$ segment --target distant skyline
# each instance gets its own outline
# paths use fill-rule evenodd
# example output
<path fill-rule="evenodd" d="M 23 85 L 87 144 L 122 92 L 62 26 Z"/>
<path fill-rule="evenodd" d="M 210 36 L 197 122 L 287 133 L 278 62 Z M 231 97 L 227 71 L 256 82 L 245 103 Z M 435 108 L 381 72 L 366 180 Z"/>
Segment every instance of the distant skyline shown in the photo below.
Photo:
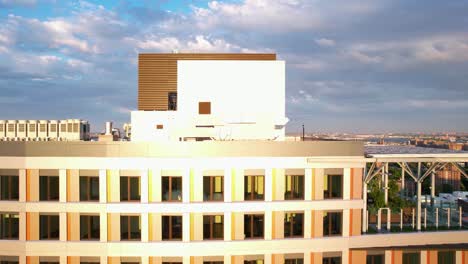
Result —
<path fill-rule="evenodd" d="M 130 121 L 130 110 L 137 110 L 137 55 L 142 52 L 267 52 L 277 53 L 279 59 L 286 61 L 286 111 L 290 122 L 287 128 L 287 133 L 300 133 L 304 122 L 307 133 L 328 132 L 369 133 L 392 132 L 468 132 L 468 0 L 452 1 L 429 0 L 425 1 L 383 0 L 335 1 L 288 0 L 200 1 L 196 0 L 146 1 L 102 1 L 0 0 L 0 119 L 49 119 L 82 118 L 90 121 L 92 131 L 103 131 L 105 121 L 114 121 L 118 126 Z"/>

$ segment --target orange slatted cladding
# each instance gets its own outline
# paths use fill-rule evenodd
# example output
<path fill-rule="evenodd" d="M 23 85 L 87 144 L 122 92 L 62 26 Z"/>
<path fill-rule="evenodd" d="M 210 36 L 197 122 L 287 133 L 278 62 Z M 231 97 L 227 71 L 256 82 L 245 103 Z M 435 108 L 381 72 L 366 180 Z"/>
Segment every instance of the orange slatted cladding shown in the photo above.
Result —
<path fill-rule="evenodd" d="M 159 54 L 139 54 L 138 63 L 138 110 L 149 111 L 157 110 L 162 111 L 168 110 L 168 92 L 177 92 L 177 61 L 180 60 L 276 60 L 276 54 L 253 54 L 241 53 L 237 54 L 209 53 L 181 53 Z"/>

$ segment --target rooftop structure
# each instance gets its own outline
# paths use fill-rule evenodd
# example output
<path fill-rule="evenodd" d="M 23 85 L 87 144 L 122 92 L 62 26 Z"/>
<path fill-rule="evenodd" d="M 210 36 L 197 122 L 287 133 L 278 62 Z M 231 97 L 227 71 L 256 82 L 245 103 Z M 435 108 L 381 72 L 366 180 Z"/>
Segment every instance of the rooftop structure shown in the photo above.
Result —
<path fill-rule="evenodd" d="M 89 140 L 90 126 L 88 122 L 80 119 L 68 119 L 66 120 L 0 120 L 0 140 L 5 141 L 70 141 Z"/>

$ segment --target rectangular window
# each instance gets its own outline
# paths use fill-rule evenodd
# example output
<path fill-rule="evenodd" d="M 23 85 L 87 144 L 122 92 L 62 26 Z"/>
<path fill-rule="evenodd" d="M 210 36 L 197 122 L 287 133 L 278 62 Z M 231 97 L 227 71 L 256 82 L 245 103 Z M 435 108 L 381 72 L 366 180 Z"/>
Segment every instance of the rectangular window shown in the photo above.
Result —
<path fill-rule="evenodd" d="M 15 130 L 15 125 L 13 124 L 8 124 L 8 132 L 14 132 Z"/>
<path fill-rule="evenodd" d="M 79 185 L 80 191 L 80 201 L 99 201 L 99 177 L 91 176 L 80 176 L 80 187 Z"/>
<path fill-rule="evenodd" d="M 41 124 L 39 125 L 40 129 L 40 132 L 46 132 L 46 124 Z"/>
<path fill-rule="evenodd" d="M 326 212 L 324 213 L 323 226 L 323 235 L 326 236 L 338 236 L 342 234 L 342 212 Z"/>
<path fill-rule="evenodd" d="M 343 190 L 343 175 L 325 175 L 324 178 L 324 197 L 325 199 L 336 198 L 342 198 Z"/>
<path fill-rule="evenodd" d="M 140 201 L 140 177 L 121 176 L 120 179 L 120 201 Z"/>
<path fill-rule="evenodd" d="M 39 181 L 40 189 L 40 201 L 58 201 L 59 199 L 59 176 L 40 176 L 40 183 Z"/>
<path fill-rule="evenodd" d="M 74 133 L 78 133 L 79 131 L 79 124 L 78 123 L 74 123 L 73 126 L 73 131 Z"/>
<path fill-rule="evenodd" d="M 264 260 L 262 259 L 259 259 L 255 260 L 244 260 L 244 264 L 264 264 Z"/>
<path fill-rule="evenodd" d="M 67 132 L 67 128 L 66 124 L 60 124 L 60 132 Z"/>
<path fill-rule="evenodd" d="M 303 237 L 304 215 L 303 213 L 285 213 L 284 224 L 284 236 L 285 238 L 290 237 Z"/>
<path fill-rule="evenodd" d="M 59 216 L 57 215 L 40 215 L 40 240 L 58 240 L 59 238 L 59 227 L 60 229 L 59 220 Z"/>
<path fill-rule="evenodd" d="M 402 264 L 420 264 L 420 253 L 418 252 L 404 252 L 402 258 Z"/>
<path fill-rule="evenodd" d="M 199 102 L 199 114 L 202 115 L 210 115 L 211 113 L 211 102 Z"/>
<path fill-rule="evenodd" d="M 206 201 L 222 201 L 224 200 L 223 191 L 224 188 L 223 183 L 223 177 L 221 176 L 204 176 L 203 179 L 203 189 L 204 195 L 203 200 Z"/>
<path fill-rule="evenodd" d="M 165 177 L 162 177 L 162 201 L 178 202 L 182 201 L 182 177 L 167 176 L 163 176 Z"/>
<path fill-rule="evenodd" d="M 57 132 L 57 124 L 50 124 L 50 131 L 53 132 Z"/>
<path fill-rule="evenodd" d="M 224 219 L 223 215 L 209 215 L 207 216 L 203 216 L 203 239 L 206 240 L 216 240 L 218 239 L 222 240 L 224 237 L 223 221 Z"/>
<path fill-rule="evenodd" d="M 17 201 L 19 198 L 19 177 L 17 176 L 0 176 L 0 200 L 10 200 Z"/>
<path fill-rule="evenodd" d="M 366 260 L 366 264 L 384 264 L 384 255 L 367 255 Z"/>
<path fill-rule="evenodd" d="M 6 213 L 2 213 L 1 215 L 0 213 L 0 239 L 8 239 L 17 240 L 19 237 L 19 214 Z"/>
<path fill-rule="evenodd" d="M 0 124 L 0 132 L 4 132 L 4 125 L 2 124 Z"/>
<path fill-rule="evenodd" d="M 203 264 L 222 264 L 225 262 L 223 261 L 203 261 Z"/>
<path fill-rule="evenodd" d="M 264 215 L 262 214 L 247 214 L 245 215 L 244 216 L 244 233 L 245 239 L 264 238 Z"/>
<path fill-rule="evenodd" d="M 323 259 L 322 263 L 325 264 L 341 264 L 341 257 L 323 257 Z"/>
<path fill-rule="evenodd" d="M 182 216 L 162 216 L 162 240 L 182 240 Z"/>
<path fill-rule="evenodd" d="M 456 251 L 439 251 L 438 254 L 438 264 L 454 264 L 456 263 L 455 252 Z"/>
<path fill-rule="evenodd" d="M 303 200 L 304 198 L 304 175 L 286 175 L 285 184 L 285 200 Z"/>
<path fill-rule="evenodd" d="M 244 195 L 244 199 L 245 201 L 254 200 L 264 200 L 264 176 L 245 176 L 244 179 L 244 189 L 245 187 Z"/>
<path fill-rule="evenodd" d="M 293 259 L 285 259 L 284 264 L 303 264 L 304 262 L 303 258 L 297 258 Z"/>
<path fill-rule="evenodd" d="M 19 257 L 15 256 L 0 256 L 0 264 L 19 264 Z"/>
<path fill-rule="evenodd" d="M 29 131 L 32 132 L 36 132 L 36 124 L 30 124 L 29 127 Z"/>
<path fill-rule="evenodd" d="M 99 240 L 100 238 L 100 218 L 97 214 L 96 216 L 92 215 L 80 215 L 80 240 Z"/>
<path fill-rule="evenodd" d="M 121 224 L 120 222 L 121 236 L 121 240 L 140 240 L 141 238 L 141 229 L 140 216 L 126 216 L 122 215 L 120 216 Z"/>
<path fill-rule="evenodd" d="M 177 109 L 177 92 L 169 92 L 168 95 L 168 110 L 172 111 L 176 111 Z"/>
<path fill-rule="evenodd" d="M 19 124 L 18 128 L 18 132 L 25 132 L 25 128 L 26 124 Z"/>

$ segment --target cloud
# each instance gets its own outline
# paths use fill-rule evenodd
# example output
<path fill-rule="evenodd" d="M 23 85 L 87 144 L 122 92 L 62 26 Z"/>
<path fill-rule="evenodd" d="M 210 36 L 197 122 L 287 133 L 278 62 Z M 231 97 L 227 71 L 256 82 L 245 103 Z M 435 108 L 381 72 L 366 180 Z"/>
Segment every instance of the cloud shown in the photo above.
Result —
<path fill-rule="evenodd" d="M 335 41 L 331 39 L 322 38 L 320 39 L 316 39 L 315 41 L 319 46 L 328 47 L 332 47 L 336 45 Z"/>
<path fill-rule="evenodd" d="M 0 0 L 0 8 L 4 8 L 21 7 L 29 7 L 33 6 L 37 4 L 37 1 L 35 0 Z"/>

